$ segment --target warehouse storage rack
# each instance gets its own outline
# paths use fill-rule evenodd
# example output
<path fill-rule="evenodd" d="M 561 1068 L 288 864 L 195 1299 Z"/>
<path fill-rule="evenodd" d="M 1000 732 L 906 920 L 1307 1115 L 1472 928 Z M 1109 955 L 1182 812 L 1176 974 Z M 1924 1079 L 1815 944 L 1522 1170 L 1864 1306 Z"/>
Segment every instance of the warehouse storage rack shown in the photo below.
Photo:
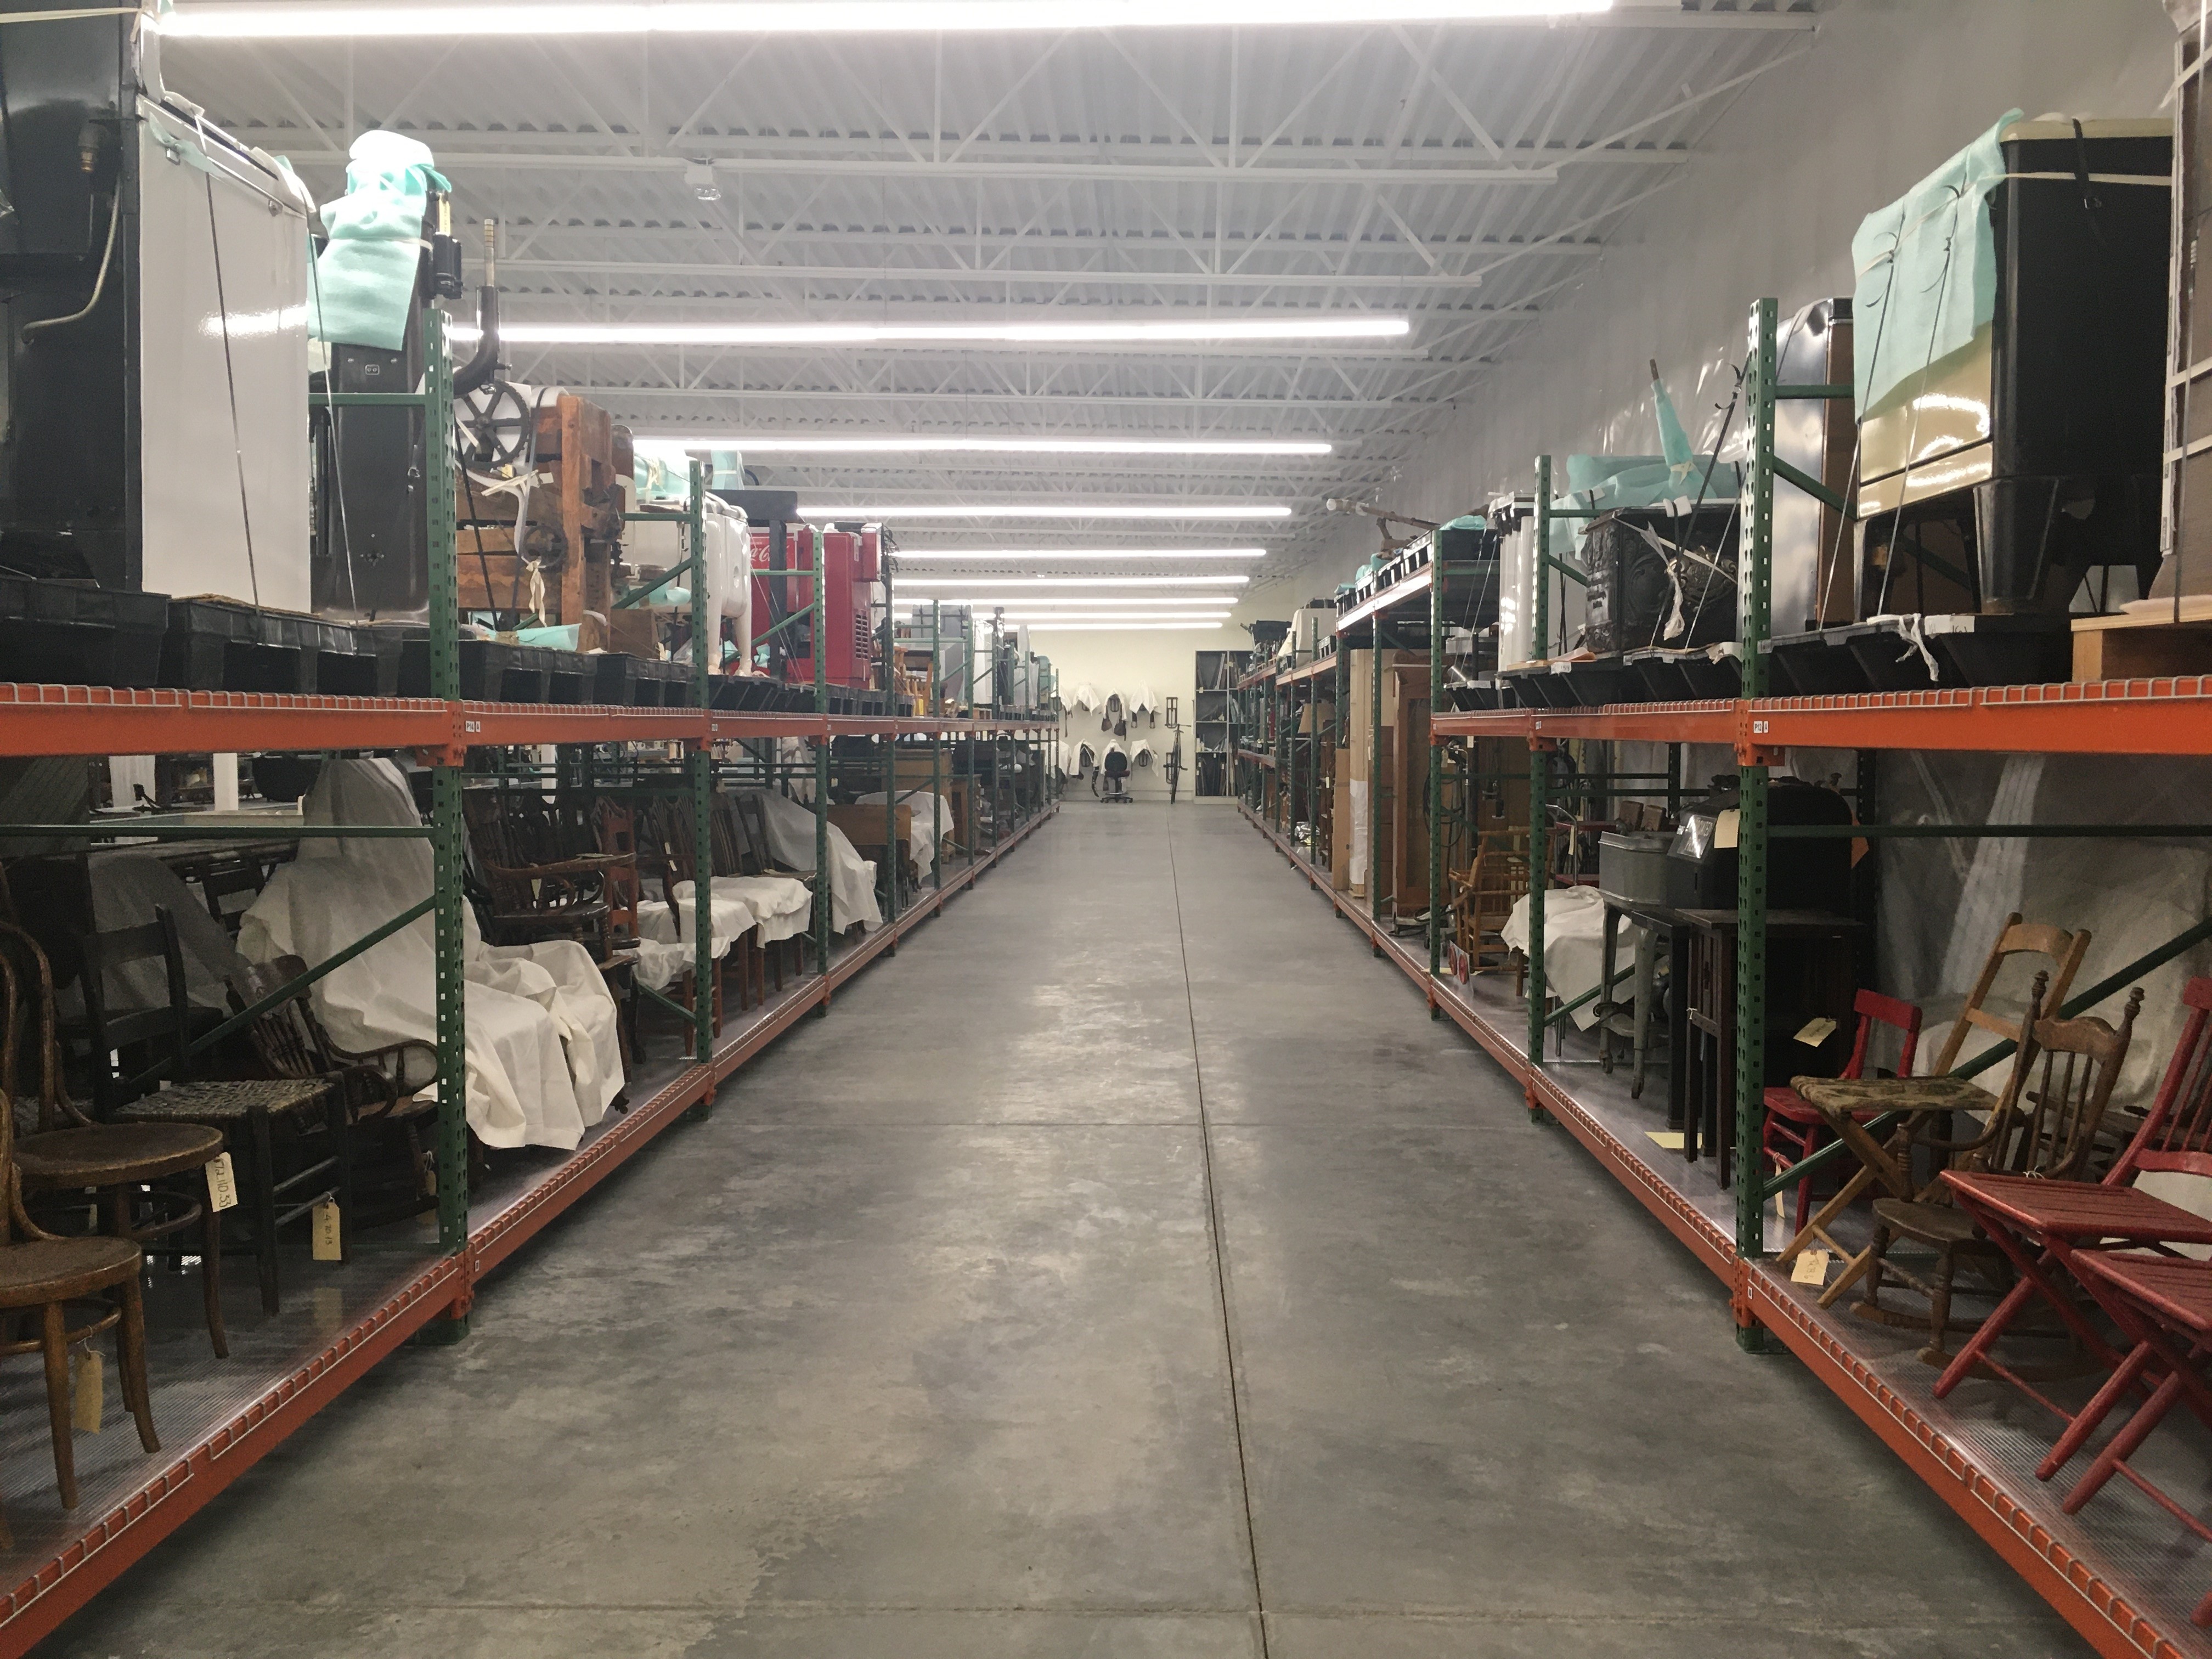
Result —
<path fill-rule="evenodd" d="M 434 892 L 194 1044 L 201 1048 L 426 915 L 434 916 L 437 1053 L 436 1225 L 399 1223 L 349 1239 L 345 1261 L 322 1265 L 275 1318 L 234 1318 L 229 1359 L 214 1360 L 196 1322 L 174 1342 L 149 1330 L 149 1376 L 162 1451 L 148 1456 L 122 1431 L 77 1442 L 82 1504 L 60 1510 L 33 1395 L 9 1396 L 3 1475 L 15 1547 L 0 1553 L 0 1659 L 22 1653 L 403 1342 L 453 1342 L 465 1336 L 477 1283 L 672 1122 L 710 1110 L 721 1085 L 806 1014 L 826 1015 L 840 988 L 1008 854 L 1057 810 L 1057 769 L 1048 763 L 1056 722 L 1043 713 L 940 713 L 937 696 L 920 714 L 832 715 L 817 663 L 812 713 L 716 709 L 707 651 L 696 651 L 690 707 L 632 708 L 470 702 L 459 697 L 458 572 L 450 535 L 432 562 L 428 698 L 295 696 L 0 683 L 0 758 L 272 752 L 409 755 L 430 771 L 431 810 L 422 829 L 196 820 L 189 812 L 78 824 L 0 825 L 0 844 L 421 835 L 434 854 Z M 696 994 L 690 1007 L 657 998 L 693 1027 L 681 1060 L 634 1059 L 627 1099 L 568 1153 L 534 1148 L 471 1193 L 465 1102 L 462 795 L 465 777 L 489 770 L 503 786 L 674 790 L 690 795 L 702 862 L 718 781 L 782 782 L 811 771 L 817 838 L 812 969 L 714 1032 L 714 997 Z M 827 876 L 833 748 L 857 742 L 872 746 L 860 769 L 886 793 L 882 926 L 854 942 L 835 933 Z M 935 794 L 958 779 L 991 792 L 988 842 L 937 854 L 911 888 L 896 870 L 897 757 L 927 750 Z M 452 392 L 439 313 L 425 312 L 426 383 L 419 393 L 335 394 L 337 403 L 422 407 L 434 433 Z M 452 522 L 453 477 L 446 446 L 430 443 L 425 483 L 430 523 Z M 696 984 L 712 983 L 709 883 L 697 883 L 692 904 Z M 700 548 L 704 484 L 695 462 L 687 509 L 691 549 Z M 690 581 L 693 639 L 712 638 L 703 582 Z M 553 745 L 554 767 L 509 763 L 501 750 Z M 788 574 L 813 590 L 802 615 L 821 621 L 823 586 L 801 568 Z M 158 1315 L 173 1275 L 156 1274 L 148 1304 Z M 805 761 L 777 763 L 791 739 L 810 747 Z M 14 1367 L 0 1385 L 21 1391 L 29 1371 Z"/>
<path fill-rule="evenodd" d="M 1548 1009 L 1543 963 L 1542 880 L 1533 881 L 1526 1001 L 1497 978 L 1459 979 L 1440 965 L 1441 906 L 1431 901 L 1425 951 L 1394 937 L 1374 894 L 1365 904 L 1341 890 L 1247 798 L 1242 807 L 1256 829 L 1422 990 L 1432 1017 L 1456 1023 L 1520 1085 L 1532 1121 L 1563 1127 L 1719 1279 L 1744 1349 L 1794 1353 L 2083 1635 L 2106 1656 L 2212 1656 L 2212 1641 L 2189 1618 L 2212 1567 L 2191 1534 L 2132 1491 L 2110 1491 L 2072 1516 L 2033 1470 L 2046 1443 L 1971 1412 L 1965 1393 L 1936 1401 L 1936 1372 L 1871 1325 L 1816 1306 L 1819 1287 L 1797 1285 L 1770 1259 L 1788 1232 L 1767 1222 L 1775 1199 L 1814 1168 L 1846 1155 L 1840 1142 L 1774 1176 L 1747 1152 L 1729 1194 L 1680 1157 L 1656 1157 L 1649 1109 L 1632 1102 L 1626 1080 L 1584 1055 L 1545 1054 L 1570 1009 Z M 1607 773 L 1614 743 L 1666 744 L 1666 796 L 1680 801 L 1683 751 L 1692 744 L 1727 747 L 1736 763 L 1740 803 L 1735 1131 L 1740 1148 L 1759 1146 L 1766 999 L 1768 779 L 1793 748 L 1856 752 L 1856 823 L 1833 831 L 1856 836 L 2081 836 L 2114 839 L 2212 835 L 2212 824 L 1886 824 L 1878 818 L 1874 761 L 1881 751 L 2212 757 L 2212 676 L 1824 696 L 1765 696 L 1759 643 L 1768 633 L 1774 489 L 1779 483 L 1844 505 L 1774 455 L 1775 404 L 1789 398 L 1850 398 L 1850 386 L 1780 385 L 1775 376 L 1778 303 L 1761 301 L 1745 392 L 1751 420 L 1744 545 L 1743 696 L 1709 702 L 1435 713 L 1431 720 L 1431 800 L 1443 799 L 1444 748 L 1488 738 L 1528 745 L 1530 848 L 1540 848 L 1557 784 L 1595 808 L 1643 785 L 1656 797 L 1662 775 Z M 2207 919 L 2076 994 L 2063 1012 L 2086 1012 L 2212 936 Z M 1426 595 L 1389 590 L 1340 621 L 1340 641 L 1363 624 L 1382 629 Z M 1537 465 L 1536 546 L 1545 548 L 1551 499 L 1548 459 Z M 1431 811 L 1431 895 L 1440 877 L 1447 813 Z M 1554 755 L 1584 744 L 1594 769 L 1562 769 Z M 2007 1044 L 1958 1069 L 1987 1067 L 2007 1057 Z"/>

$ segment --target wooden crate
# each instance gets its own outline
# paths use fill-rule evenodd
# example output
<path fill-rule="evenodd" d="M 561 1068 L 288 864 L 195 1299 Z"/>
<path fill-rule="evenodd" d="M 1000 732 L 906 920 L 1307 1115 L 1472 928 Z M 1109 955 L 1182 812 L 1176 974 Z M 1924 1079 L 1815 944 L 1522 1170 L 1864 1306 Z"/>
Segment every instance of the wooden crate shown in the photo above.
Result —
<path fill-rule="evenodd" d="M 2073 622 L 2072 680 L 2081 682 L 2212 673 L 2212 596 L 2184 597 L 2178 623 L 2171 602 L 2157 603 L 2139 611 L 2109 616 L 2077 617 Z"/>

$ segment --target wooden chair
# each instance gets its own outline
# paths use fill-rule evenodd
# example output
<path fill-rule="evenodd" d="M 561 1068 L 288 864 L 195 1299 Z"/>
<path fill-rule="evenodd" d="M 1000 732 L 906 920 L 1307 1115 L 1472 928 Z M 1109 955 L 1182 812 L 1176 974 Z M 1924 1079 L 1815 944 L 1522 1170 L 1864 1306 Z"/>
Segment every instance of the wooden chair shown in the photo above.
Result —
<path fill-rule="evenodd" d="M 692 880 L 696 862 L 689 799 L 667 797 L 647 801 L 633 809 L 631 825 L 636 867 L 657 869 L 661 881 L 663 900 L 674 915 L 679 908 L 673 892 L 678 884 Z M 676 981 L 676 1000 L 687 1009 L 696 1009 L 696 969 L 687 963 Z M 720 1035 L 724 1011 L 722 973 L 711 975 L 711 1032 Z M 695 1046 L 693 1028 L 686 1023 L 685 1052 L 690 1054 Z M 678 920 L 678 938 L 684 937 L 680 915 Z"/>
<path fill-rule="evenodd" d="M 265 885 L 268 877 L 258 858 L 249 853 L 237 853 L 208 860 L 190 872 L 198 886 L 210 914 L 234 939 L 238 936 L 244 915 Z M 229 901 L 241 897 L 245 902 L 233 905 Z"/>
<path fill-rule="evenodd" d="M 2115 1474 L 2120 1474 L 2200 1538 L 2212 1543 L 2212 1528 L 2127 1461 L 2177 1401 L 2186 1402 L 2201 1421 L 2212 1425 L 2212 1388 L 2201 1370 L 2212 1350 L 2212 1261 L 2131 1252 L 2090 1251 L 2079 1258 L 2080 1281 L 2132 1346 L 2124 1369 L 2138 1374 L 2154 1368 L 2163 1370 L 2166 1380 L 2102 1449 L 2061 1504 L 2065 1514 L 2076 1514 Z M 2201 1628 L 2212 1627 L 2212 1594 L 2206 1595 L 2192 1612 L 2192 1622 Z"/>
<path fill-rule="evenodd" d="M 2117 1030 L 2099 1017 L 2042 1019 L 2046 981 L 2039 975 L 2008 1090 L 2009 1106 L 1993 1110 L 1980 1133 L 1956 1141 L 1923 1138 L 1923 1143 L 1972 1169 L 2054 1184 L 2080 1181 L 2126 1054 L 2143 995 L 2139 987 L 2130 995 Z M 1893 1276 L 1929 1297 L 1930 1341 L 1919 1357 L 1927 1364 L 1947 1368 L 1951 1359 L 1944 1338 L 1954 1327 L 1949 1318 L 1956 1269 L 1961 1259 L 1976 1261 L 1993 1280 L 2004 1276 L 2004 1253 L 1982 1232 L 1972 1213 L 1952 1204 L 1940 1182 L 1932 1198 L 1877 1198 L 1873 1206 L 1876 1224 L 1862 1301 L 1853 1311 L 1881 1322 L 1903 1323 L 1906 1317 L 1882 1306 L 1879 1297 L 1887 1276 Z M 1923 1279 L 1888 1258 L 1889 1249 L 1904 1237 L 1937 1251 L 1933 1279 Z M 2037 1088 L 2027 1088 L 2027 1079 L 2039 1060 Z"/>
<path fill-rule="evenodd" d="M 1779 1172 L 1810 1158 L 1825 1139 L 1825 1121 L 1818 1109 L 1792 1086 L 1777 1085 L 1765 1088 L 1762 1148 L 1769 1172 Z M 1876 1024 L 1891 1027 L 1902 1034 L 1901 1051 L 1894 1075 L 1911 1077 L 1923 1018 L 1920 1007 L 1864 988 L 1853 998 L 1857 1023 L 1852 1050 L 1840 1077 L 1852 1080 L 1863 1079 L 1870 1035 Z M 1802 1231 L 1809 1216 L 1814 1180 L 1809 1175 L 1797 1183 L 1795 1212 L 1796 1228 Z"/>
<path fill-rule="evenodd" d="M 1500 971 L 1511 966 L 1512 953 L 1497 938 L 1516 902 L 1529 890 L 1527 832 L 1491 831 L 1477 835 L 1474 858 L 1465 875 L 1453 877 L 1450 905 L 1455 941 L 1468 962 L 1470 973 Z"/>
<path fill-rule="evenodd" d="M 40 1080 L 36 1131 L 15 1139 L 13 1161 L 19 1197 L 48 1194 L 58 1202 L 93 1193 L 100 1222 L 111 1237 L 143 1248 L 191 1229 L 197 1231 L 205 1319 L 213 1351 L 219 1358 L 228 1355 L 220 1292 L 222 1243 L 219 1218 L 207 1204 L 204 1170 L 224 1149 L 221 1131 L 191 1123 L 104 1124 L 96 1122 L 66 1096 L 51 963 L 33 937 L 12 923 L 0 922 L 0 994 L 6 997 L 4 1050 L 0 1050 L 0 1092 L 10 1103 L 20 1098 L 17 1072 L 22 1017 L 34 1018 Z M 181 1243 L 166 1254 L 185 1255 Z"/>
<path fill-rule="evenodd" d="M 337 1045 L 313 1013 L 309 988 L 303 987 L 246 1028 L 256 1057 L 271 1079 L 332 1079 L 342 1091 L 348 1132 L 341 1143 L 340 1188 L 346 1227 L 361 1230 L 424 1212 L 436 1205 L 434 1124 L 438 1106 L 406 1082 L 410 1060 L 426 1081 L 437 1076 L 438 1054 L 434 1044 L 422 1039 L 406 1039 L 366 1051 L 348 1051 Z M 284 955 L 265 964 L 248 964 L 228 988 L 234 1009 L 241 1012 L 305 975 L 309 965 L 297 955 Z M 364 1148 L 382 1141 L 386 1158 L 364 1158 Z M 388 1195 L 370 1202 L 369 1189 Z"/>
<path fill-rule="evenodd" d="M 2008 915 L 1929 1076 L 1851 1079 L 1794 1077 L 1790 1085 L 1821 1114 L 1829 1133 L 1847 1144 L 1860 1165 L 1832 1198 L 1805 1223 L 1776 1261 L 1784 1268 L 1815 1242 L 1847 1260 L 1844 1271 L 1821 1292 L 1820 1306 L 1832 1306 L 1873 1265 L 1869 1252 L 1847 1250 L 1828 1231 L 1837 1218 L 1877 1183 L 1890 1198 L 1911 1200 L 1924 1195 L 1911 1180 L 1911 1151 L 1917 1139 L 1955 1112 L 1990 1110 L 1991 1097 L 1967 1079 L 1952 1076 L 1968 1029 L 1984 1030 L 2017 1045 L 2023 1036 L 2021 1026 L 1987 1010 L 1986 1002 L 2002 972 L 2016 958 L 2039 959 L 2047 980 L 2045 1000 L 2053 1009 L 2062 1007 L 2090 941 L 2090 933 L 2024 922 L 2017 912 Z M 1884 1115 L 1898 1119 L 1887 1141 L 1876 1142 L 1868 1123 Z M 1996 1109 L 2005 1109 L 2021 1073 L 2014 1066 Z"/>
<path fill-rule="evenodd" d="M 192 1012 L 186 996 L 181 951 L 173 914 L 158 908 L 155 922 L 91 935 L 85 941 L 85 998 L 94 1042 L 94 1069 L 112 1121 L 132 1124 L 196 1125 L 218 1130 L 237 1167 L 242 1225 L 257 1262 L 264 1310 L 272 1316 L 281 1310 L 277 1239 L 280 1228 L 307 1218 L 318 1203 L 340 1199 L 348 1127 L 343 1087 L 334 1078 L 185 1079 Z M 167 971 L 169 993 L 165 1005 L 117 1013 L 107 1007 L 103 987 L 106 971 L 144 959 L 161 961 Z M 118 1029 L 160 1056 L 156 1064 L 173 1073 L 162 1088 L 134 1096 L 124 1076 L 106 1072 L 107 1053 L 125 1048 Z M 280 1175 L 276 1151 L 281 1130 L 293 1169 Z"/>
<path fill-rule="evenodd" d="M 2068 1285 L 2081 1284 L 2087 1255 L 2111 1250 L 2212 1246 L 2212 1220 L 2139 1189 L 2135 1182 L 2144 1173 L 2173 1173 L 2212 1179 L 2212 978 L 2196 977 L 2184 986 L 2185 1024 L 2148 1114 L 2100 1182 L 2057 1185 L 2017 1175 L 1987 1171 L 1946 1171 L 1942 1178 L 1954 1203 L 1976 1221 L 2018 1277 L 2012 1289 L 1951 1363 L 1934 1388 L 1939 1399 L 1978 1370 L 2007 1381 L 2054 1412 L 2068 1426 L 2036 1472 L 2047 1480 L 2081 1449 L 2110 1411 L 2140 1384 L 2148 1352 L 2121 1356 L 2081 1311 Z M 2078 1412 L 2056 1404 L 2034 1387 L 2021 1369 L 1995 1358 L 1994 1346 L 2039 1298 L 2080 1346 L 2114 1369 L 2112 1379 Z"/>
<path fill-rule="evenodd" d="M 605 963 L 616 951 L 606 893 L 609 868 L 622 862 L 618 854 L 566 853 L 560 848 L 555 811 L 540 794 L 483 787 L 464 792 L 463 812 L 474 861 L 489 891 L 491 903 L 485 930 L 489 942 L 498 945 L 529 944 L 552 939 L 570 939 L 586 945 L 596 963 Z"/>

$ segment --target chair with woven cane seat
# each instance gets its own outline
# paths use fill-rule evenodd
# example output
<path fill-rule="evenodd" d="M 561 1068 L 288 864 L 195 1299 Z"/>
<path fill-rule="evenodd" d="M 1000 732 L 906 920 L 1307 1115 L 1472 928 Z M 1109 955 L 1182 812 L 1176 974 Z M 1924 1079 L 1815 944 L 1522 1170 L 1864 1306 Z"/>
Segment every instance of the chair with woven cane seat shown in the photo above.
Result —
<path fill-rule="evenodd" d="M 1970 1169 L 2038 1181 L 2053 1186 L 2080 1182 L 2127 1052 L 2143 995 L 2139 988 L 2130 995 L 2118 1029 L 2094 1015 L 2059 1020 L 2041 1018 L 2045 981 L 2039 976 L 2008 1090 L 2009 1108 L 1993 1110 L 1981 1133 L 1960 1141 L 1922 1140 Z M 2008 1291 L 2004 1254 L 1940 1183 L 1933 1194 L 1917 1199 L 1879 1198 L 1873 1204 L 1876 1224 L 1863 1297 L 1854 1312 L 1882 1322 L 1901 1322 L 1901 1316 L 1879 1301 L 1886 1277 L 1893 1276 L 1929 1297 L 1930 1341 L 1920 1356 L 1923 1363 L 1947 1368 L 1951 1359 L 1944 1338 L 1955 1327 L 1949 1317 L 1956 1270 L 1962 1260 L 1974 1262 L 1986 1278 Z M 1899 1238 L 1912 1240 L 1938 1253 L 1934 1276 L 1924 1280 L 1890 1258 L 1891 1246 Z"/>
<path fill-rule="evenodd" d="M 86 1005 L 96 1044 L 93 1056 L 99 1094 L 111 1102 L 106 1116 L 118 1124 L 198 1125 L 218 1130 L 237 1167 L 240 1217 L 257 1263 L 264 1310 L 273 1316 L 281 1310 L 277 1239 L 280 1228 L 308 1218 L 317 1204 L 340 1199 L 348 1130 L 343 1086 L 329 1075 L 297 1079 L 185 1079 L 191 1011 L 186 997 L 181 949 L 173 915 L 158 908 L 155 922 L 88 936 L 84 941 Z M 155 1051 L 155 1069 L 173 1073 L 153 1092 L 138 1093 L 146 1079 L 105 1076 L 106 1052 L 121 1046 L 110 1036 L 121 1022 L 110 1014 L 103 986 L 106 970 L 148 958 L 163 963 L 170 992 L 165 1006 L 131 1011 L 124 1017 L 131 1032 Z M 295 1158 L 290 1173 L 278 1174 L 276 1146 L 280 1129 Z"/>
<path fill-rule="evenodd" d="M 140 1278 L 143 1259 L 140 1249 L 128 1239 L 97 1235 L 64 1237 L 46 1233 L 23 1210 L 12 1161 L 13 1100 L 0 1103 L 0 1179 L 6 1185 L 4 1208 L 0 1208 L 0 1316 L 36 1315 L 36 1336 L 0 1341 L 0 1358 L 37 1352 L 42 1357 L 57 1482 L 62 1506 L 73 1510 L 80 1501 L 74 1462 L 74 1428 L 68 1358 L 70 1348 L 111 1328 L 115 1328 L 118 1379 L 123 1403 L 135 1420 L 143 1449 L 149 1454 L 161 1449 L 153 1420 L 145 1365 L 145 1336 Z M 84 1324 L 70 1325 L 68 1304 L 112 1297 L 112 1305 Z M 0 1518 L 0 1547 L 13 1547 L 13 1536 Z"/>
<path fill-rule="evenodd" d="M 341 1191 L 347 1194 L 345 1219 L 349 1228 L 363 1229 L 424 1212 L 435 1206 L 434 1133 L 436 1104 L 416 1091 L 437 1076 L 437 1050 L 428 1042 L 414 1037 L 362 1052 L 340 1048 L 314 1015 L 304 985 L 253 1021 L 247 1030 L 256 1058 L 272 1078 L 336 1079 L 343 1091 L 349 1133 L 341 1146 Z M 262 964 L 247 964 L 229 988 L 234 1009 L 243 1012 L 304 977 L 308 965 L 297 955 L 284 955 Z M 364 1146 L 386 1142 L 382 1158 L 364 1158 Z M 380 1194 L 374 1202 L 367 1188 L 373 1183 Z M 419 1083 L 408 1082 L 410 1068 Z"/>
<path fill-rule="evenodd" d="M 0 921 L 0 995 L 6 996 L 5 1047 L 0 1053 L 0 1094 L 16 1101 L 20 1016 L 35 1018 L 40 1085 L 36 1130 L 15 1141 L 15 1163 L 21 1194 L 52 1197 L 95 1193 L 100 1224 L 114 1237 L 179 1257 L 191 1249 L 199 1256 L 206 1324 L 216 1356 L 228 1356 L 220 1295 L 221 1230 L 217 1215 L 208 1205 L 203 1170 L 223 1149 L 221 1131 L 191 1123 L 100 1124 L 86 1116 L 65 1094 L 51 963 L 32 935 L 9 923 Z M 158 1240 L 196 1229 L 198 1244 L 158 1247 Z"/>
<path fill-rule="evenodd" d="M 1966 1078 L 1952 1076 L 1969 1030 L 1982 1030 L 2016 1046 L 2022 1038 L 2021 1025 L 1990 1011 L 1987 1003 L 2002 970 L 2015 958 L 2040 958 L 2047 1006 L 2062 1008 L 2092 937 L 2087 931 L 2070 932 L 2046 925 L 2026 923 L 2014 912 L 2007 919 L 1928 1076 L 1850 1079 L 1793 1077 L 1790 1085 L 1823 1115 L 1830 1133 L 1847 1146 L 1861 1165 L 1827 1202 L 1807 1221 L 1776 1261 L 1784 1268 L 1815 1242 L 1848 1259 L 1846 1267 L 1818 1298 L 1821 1307 L 1832 1306 L 1871 1267 L 1872 1255 L 1844 1249 L 1829 1231 L 1838 1216 L 1877 1183 L 1887 1197 L 1909 1200 L 1924 1195 L 1911 1180 L 1912 1145 L 1954 1113 L 1989 1111 L 1993 1097 Z M 1886 1141 L 1875 1139 L 1875 1125 L 1884 1119 L 1894 1121 Z M 1996 1109 L 2009 1103 L 2011 1088 L 2021 1074 L 2014 1067 Z"/>

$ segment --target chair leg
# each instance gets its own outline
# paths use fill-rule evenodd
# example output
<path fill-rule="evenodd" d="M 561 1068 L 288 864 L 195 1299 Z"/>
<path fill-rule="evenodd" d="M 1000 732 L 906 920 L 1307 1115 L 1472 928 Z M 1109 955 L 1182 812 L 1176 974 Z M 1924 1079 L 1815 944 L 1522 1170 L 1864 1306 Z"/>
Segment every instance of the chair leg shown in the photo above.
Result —
<path fill-rule="evenodd" d="M 203 1243 L 201 1267 L 205 1320 L 216 1358 L 228 1358 L 228 1352 L 221 1294 L 222 1231 L 221 1214 L 209 1203 L 204 1203 L 202 1222 Z"/>
<path fill-rule="evenodd" d="M 80 1501 L 73 1459 L 73 1425 L 69 1378 L 64 1309 L 60 1303 L 50 1303 L 41 1309 L 41 1342 L 54 1461 L 62 1507 L 73 1510 Z"/>
<path fill-rule="evenodd" d="M 117 1333 L 118 1379 L 125 1403 L 135 1419 L 143 1450 L 150 1454 L 161 1449 L 154 1423 L 146 1369 L 145 1334 L 142 1291 L 136 1273 L 121 1283 L 121 1316 Z"/>
<path fill-rule="evenodd" d="M 326 1121 L 330 1133 L 336 1136 L 338 1164 L 337 1199 L 340 1218 L 341 1262 L 349 1259 L 350 1224 L 357 1213 L 356 1206 L 354 1140 L 350 1111 L 341 1091 L 326 1102 Z"/>
<path fill-rule="evenodd" d="M 1861 1306 L 1881 1309 L 1880 1293 L 1883 1282 L 1885 1257 L 1893 1237 L 1887 1227 L 1877 1224 L 1867 1255 L 1868 1264 L 1861 1298 Z"/>
<path fill-rule="evenodd" d="M 1945 1337 L 1949 1318 L 1956 1263 L 1953 1248 L 1946 1244 L 1940 1252 L 1930 1302 L 1930 1342 L 1919 1356 L 1922 1362 L 1941 1369 L 1948 1367 L 1951 1358 L 1945 1346 Z"/>
<path fill-rule="evenodd" d="M 267 1114 L 257 1109 L 247 1115 L 253 1162 L 252 1185 L 254 1210 L 255 1250 L 264 1312 L 274 1317 L 281 1310 L 278 1270 L 273 1149 Z"/>

